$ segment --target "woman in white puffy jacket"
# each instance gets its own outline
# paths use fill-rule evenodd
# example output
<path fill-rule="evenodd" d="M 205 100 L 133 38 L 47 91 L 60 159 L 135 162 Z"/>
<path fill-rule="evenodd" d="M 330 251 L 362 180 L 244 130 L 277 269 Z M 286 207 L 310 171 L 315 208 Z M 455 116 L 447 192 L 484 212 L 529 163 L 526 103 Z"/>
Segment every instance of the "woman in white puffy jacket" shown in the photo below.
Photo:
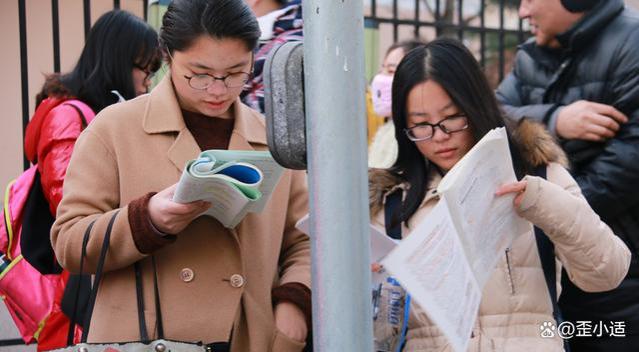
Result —
<path fill-rule="evenodd" d="M 427 216 L 439 199 L 436 188 L 443 175 L 455 165 L 489 130 L 506 125 L 492 91 L 472 54 L 461 43 L 448 39 L 438 39 L 407 54 L 398 66 L 392 86 L 393 116 L 399 149 L 398 159 L 389 170 L 372 169 L 370 173 L 371 209 L 374 221 L 384 227 L 384 201 L 389 192 L 401 187 L 404 191 L 398 218 L 393 220 L 401 223 L 404 237 Z M 594 212 L 583 197 L 577 184 L 564 167 L 565 157 L 550 135 L 539 125 L 525 121 L 513 127 L 507 126 L 514 170 L 520 181 L 502 186 L 496 196 L 515 193 L 514 206 L 519 214 L 544 231 L 554 246 L 558 268 L 564 268 L 573 282 L 585 291 L 605 291 L 615 288 L 626 274 L 630 261 L 630 252 L 626 246 Z M 539 331 L 545 322 L 556 323 L 553 317 L 553 308 L 537 248 L 535 235 L 533 231 L 517 238 L 499 260 L 483 290 L 478 315 L 473 328 L 468 351 L 563 351 L 563 342 L 555 333 L 555 338 L 542 338 Z M 452 351 L 445 337 L 418 305 L 412 303 L 404 351 Z M 537 167 L 546 165 L 547 179 L 531 175 Z"/>

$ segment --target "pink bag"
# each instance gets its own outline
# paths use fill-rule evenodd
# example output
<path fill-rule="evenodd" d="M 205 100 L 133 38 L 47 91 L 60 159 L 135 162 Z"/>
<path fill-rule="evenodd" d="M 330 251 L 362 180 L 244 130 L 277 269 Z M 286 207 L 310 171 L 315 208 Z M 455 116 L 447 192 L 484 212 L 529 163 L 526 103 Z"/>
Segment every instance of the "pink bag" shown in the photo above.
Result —
<path fill-rule="evenodd" d="M 2 214 L 4 219 L 0 223 L 0 296 L 4 301 L 25 343 L 32 343 L 36 340 L 54 306 L 55 292 L 63 289 L 64 282 L 60 276 L 62 269 L 58 264 L 50 244 L 49 232 L 54 220 L 47 200 L 44 195 L 40 181 L 40 174 L 35 164 L 7 186 L 4 196 Z M 83 129 L 88 123 L 86 116 L 94 117 L 90 107 L 78 100 L 57 100 L 45 107 L 49 110 L 60 104 L 69 105 L 77 111 Z M 38 133 L 39 129 L 31 129 Z M 37 120 L 42 123 L 43 119 Z"/>
<path fill-rule="evenodd" d="M 36 178 L 37 172 L 37 167 L 33 166 L 7 187 L 3 204 L 3 220 L 0 224 L 0 249 L 3 263 L 0 275 L 0 295 L 3 299 L 25 343 L 31 343 L 35 341 L 53 305 L 54 294 L 61 282 L 58 274 L 43 275 L 24 259 L 21 250 L 20 243 L 24 210 L 27 198 Z"/>

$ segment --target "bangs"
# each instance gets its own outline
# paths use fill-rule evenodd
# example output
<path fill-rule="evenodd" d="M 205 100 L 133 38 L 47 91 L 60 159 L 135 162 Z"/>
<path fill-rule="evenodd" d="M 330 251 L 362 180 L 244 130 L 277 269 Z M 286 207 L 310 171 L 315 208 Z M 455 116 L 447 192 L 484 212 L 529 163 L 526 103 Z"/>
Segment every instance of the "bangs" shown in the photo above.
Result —
<path fill-rule="evenodd" d="M 157 71 L 160 67 L 162 62 L 162 54 L 157 42 L 157 38 L 146 38 L 145 42 L 141 46 L 134 62 L 136 66 L 148 69 L 153 72 Z"/>

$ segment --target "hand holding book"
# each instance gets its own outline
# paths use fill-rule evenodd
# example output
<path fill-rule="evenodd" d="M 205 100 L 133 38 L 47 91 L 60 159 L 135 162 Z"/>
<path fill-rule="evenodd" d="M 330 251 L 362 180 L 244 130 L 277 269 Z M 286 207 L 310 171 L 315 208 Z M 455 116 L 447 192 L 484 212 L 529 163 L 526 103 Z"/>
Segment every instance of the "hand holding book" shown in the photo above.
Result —
<path fill-rule="evenodd" d="M 226 228 L 233 228 L 245 217 L 248 212 L 261 212 L 266 204 L 284 169 L 275 162 L 269 152 L 262 151 L 208 150 L 203 152 L 195 159 L 188 162 L 184 170 L 172 200 L 179 203 L 187 203 L 199 200 L 210 202 L 211 206 L 204 214 L 217 218 Z"/>
<path fill-rule="evenodd" d="M 150 219 L 153 226 L 162 233 L 169 234 L 177 234 L 185 228 L 196 218 L 212 206 L 209 202 L 200 200 L 188 203 L 177 203 L 173 201 L 173 197 L 177 183 L 159 192 L 150 198 L 148 208 Z"/>

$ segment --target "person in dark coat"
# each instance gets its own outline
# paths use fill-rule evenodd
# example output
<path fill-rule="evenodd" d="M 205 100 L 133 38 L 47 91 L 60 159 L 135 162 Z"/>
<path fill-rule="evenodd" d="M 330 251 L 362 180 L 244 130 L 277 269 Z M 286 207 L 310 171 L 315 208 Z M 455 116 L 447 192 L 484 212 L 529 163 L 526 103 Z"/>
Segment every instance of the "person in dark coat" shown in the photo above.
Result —
<path fill-rule="evenodd" d="M 624 6 L 623 0 L 521 0 L 519 16 L 528 20 L 534 37 L 522 44 L 517 53 L 513 70 L 498 87 L 497 96 L 507 115 L 515 120 L 530 119 L 544 123 L 560 142 L 570 161 L 572 174 L 590 205 L 597 213 L 629 247 L 633 255 L 629 273 L 617 289 L 601 293 L 583 292 L 568 280 L 563 280 L 560 304 L 564 318 L 575 325 L 589 326 L 588 331 L 570 340 L 573 351 L 635 351 L 639 345 L 639 262 L 639 187 L 635 186 L 639 178 L 639 13 Z"/>

